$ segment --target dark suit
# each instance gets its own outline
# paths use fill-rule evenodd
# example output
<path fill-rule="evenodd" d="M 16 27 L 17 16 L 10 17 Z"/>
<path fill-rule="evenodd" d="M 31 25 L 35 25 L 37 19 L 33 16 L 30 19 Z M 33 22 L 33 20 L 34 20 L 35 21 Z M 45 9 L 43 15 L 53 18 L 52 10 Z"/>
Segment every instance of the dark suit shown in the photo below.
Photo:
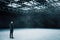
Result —
<path fill-rule="evenodd" d="M 9 24 L 10 28 L 10 38 L 13 38 L 13 31 L 14 27 L 13 23 L 11 23 Z"/>

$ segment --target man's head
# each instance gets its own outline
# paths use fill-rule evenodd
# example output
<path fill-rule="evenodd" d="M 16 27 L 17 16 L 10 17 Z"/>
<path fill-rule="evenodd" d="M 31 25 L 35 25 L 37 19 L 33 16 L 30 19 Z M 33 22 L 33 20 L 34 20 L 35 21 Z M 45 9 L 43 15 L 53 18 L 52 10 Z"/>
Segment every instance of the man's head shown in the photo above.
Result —
<path fill-rule="evenodd" d="M 10 22 L 13 23 L 13 21 Z"/>

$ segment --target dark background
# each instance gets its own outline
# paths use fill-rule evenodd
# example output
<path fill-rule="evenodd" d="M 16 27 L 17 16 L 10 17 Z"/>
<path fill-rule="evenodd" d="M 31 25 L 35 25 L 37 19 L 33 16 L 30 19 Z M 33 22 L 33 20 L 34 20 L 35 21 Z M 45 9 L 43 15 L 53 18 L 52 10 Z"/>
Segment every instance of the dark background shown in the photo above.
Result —
<path fill-rule="evenodd" d="M 49 6 L 50 7 L 46 6 L 47 8 L 39 12 L 33 12 L 34 10 L 31 10 L 31 12 L 30 11 L 28 13 L 24 13 L 24 11 L 22 10 L 22 13 L 21 10 L 18 11 L 12 11 L 8 9 L 9 7 L 5 6 L 8 5 L 5 3 L 1 1 L 0 1 L 0 28 L 9 28 L 9 25 L 12 19 L 14 21 L 14 26 L 15 28 L 60 28 L 60 10 L 59 10 L 59 7 L 52 7 L 52 6 Z M 37 0 L 39 2 L 43 4 L 47 1 L 41 0 L 39 1 L 39 0 Z M 16 9 L 12 8 L 11 9 L 16 10 Z M 25 0 L 25 1 L 28 1 L 28 0 Z M 7 1 L 7 0 L 6 0 Z M 23 1 L 24 1 L 24 0 Z M 47 4 L 48 5 L 48 4 Z M 20 12 L 19 12 L 20 11 Z M 26 11 L 27 12 L 27 11 Z"/>

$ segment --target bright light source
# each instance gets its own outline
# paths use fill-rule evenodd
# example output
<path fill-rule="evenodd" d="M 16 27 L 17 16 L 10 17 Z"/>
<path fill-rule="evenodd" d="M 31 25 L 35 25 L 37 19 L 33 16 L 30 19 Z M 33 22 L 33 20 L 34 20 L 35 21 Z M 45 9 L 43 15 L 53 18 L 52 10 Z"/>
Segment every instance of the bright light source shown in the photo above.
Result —
<path fill-rule="evenodd" d="M 57 3 L 50 4 L 55 7 L 57 6 L 60 6 L 60 3 L 57 2 Z"/>
<path fill-rule="evenodd" d="M 22 3 L 29 6 L 31 6 L 33 5 L 27 2 Z"/>
<path fill-rule="evenodd" d="M 47 7 L 43 6 L 35 6 L 34 9 L 45 9 Z"/>
<path fill-rule="evenodd" d="M 13 0 L 17 2 L 18 1 L 20 0 Z"/>
<path fill-rule="evenodd" d="M 42 9 L 45 9 L 47 7 L 43 6 L 38 6 Z"/>
<path fill-rule="evenodd" d="M 12 3 L 7 5 L 14 8 L 20 7 L 22 6 L 15 3 Z"/>
<path fill-rule="evenodd" d="M 32 4 L 35 2 L 32 1 L 28 1 Z"/>
<path fill-rule="evenodd" d="M 56 1 L 60 1 L 58 0 L 53 0 Z"/>
<path fill-rule="evenodd" d="M 21 3 L 26 5 L 28 6 L 31 6 L 40 4 L 40 3 L 33 1 L 35 2 L 32 1 L 27 2 Z"/>
<path fill-rule="evenodd" d="M 33 2 L 34 1 L 29 1 L 29 3 L 36 5 L 41 4 L 35 1 Z"/>
<path fill-rule="evenodd" d="M 24 10 L 30 10 L 32 8 L 25 7 L 20 9 Z"/>
<path fill-rule="evenodd" d="M 57 3 L 58 6 L 60 6 L 60 3 Z"/>
<path fill-rule="evenodd" d="M 48 2 L 56 2 L 60 0 L 58 0 L 45 0 Z"/>
<path fill-rule="evenodd" d="M 36 7 L 33 8 L 35 9 L 42 9 L 36 6 Z"/>

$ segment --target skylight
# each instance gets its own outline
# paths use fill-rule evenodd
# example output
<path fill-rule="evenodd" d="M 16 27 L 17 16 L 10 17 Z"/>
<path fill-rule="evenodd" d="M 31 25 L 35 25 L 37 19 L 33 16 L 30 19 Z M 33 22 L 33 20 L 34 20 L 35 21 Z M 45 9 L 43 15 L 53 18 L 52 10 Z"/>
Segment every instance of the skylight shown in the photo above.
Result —
<path fill-rule="evenodd" d="M 14 8 L 20 7 L 22 6 L 15 3 L 12 3 L 7 5 Z"/>

